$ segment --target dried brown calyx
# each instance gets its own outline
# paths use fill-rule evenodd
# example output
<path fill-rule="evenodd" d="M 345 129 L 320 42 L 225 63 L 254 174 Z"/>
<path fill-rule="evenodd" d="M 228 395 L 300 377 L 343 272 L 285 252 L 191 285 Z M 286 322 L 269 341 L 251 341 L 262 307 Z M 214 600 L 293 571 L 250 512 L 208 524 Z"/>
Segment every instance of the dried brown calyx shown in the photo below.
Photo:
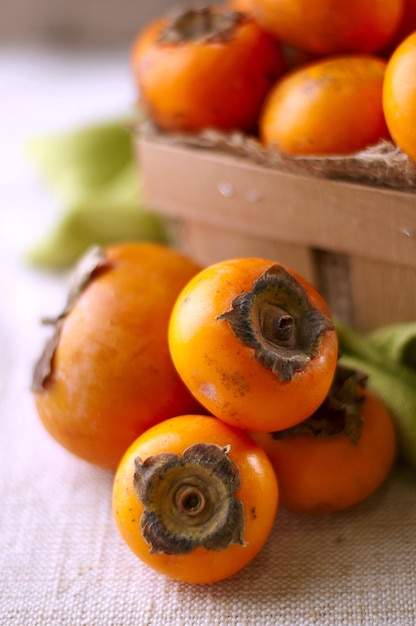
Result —
<path fill-rule="evenodd" d="M 198 443 L 187 448 L 181 456 L 171 453 L 161 453 L 150 457 L 142 462 L 138 457 L 135 461 L 134 485 L 136 494 L 144 508 L 140 521 L 142 534 L 152 553 L 177 554 L 186 554 L 201 546 L 209 550 L 222 550 L 233 544 L 245 545 L 244 538 L 244 515 L 242 502 L 233 495 L 240 485 L 238 466 L 228 458 L 228 448 L 208 443 Z"/>
<path fill-rule="evenodd" d="M 162 31 L 158 39 L 158 43 L 170 45 L 180 44 L 192 41 L 195 42 L 224 42 L 229 41 L 232 37 L 233 31 L 238 24 L 247 18 L 241 12 L 235 11 L 220 11 L 208 5 L 184 10 L 174 17 L 170 22 Z"/>
<path fill-rule="evenodd" d="M 255 281 L 252 291 L 241 294 L 233 300 L 231 310 L 219 315 L 217 319 L 227 321 L 235 334 L 242 343 L 254 349 L 256 358 L 267 368 L 271 369 L 282 382 L 289 382 L 296 372 L 306 368 L 311 358 L 318 355 L 323 333 L 334 328 L 332 321 L 318 309 L 310 304 L 304 287 L 279 264 L 273 264 Z"/>
<path fill-rule="evenodd" d="M 53 332 L 34 368 L 32 378 L 32 391 L 41 391 L 52 372 L 52 363 L 54 354 L 59 342 L 63 321 L 70 312 L 76 301 L 91 281 L 97 276 L 99 272 L 109 267 L 109 263 L 104 250 L 98 246 L 93 246 L 83 255 L 74 269 L 65 307 L 61 313 L 54 317 L 50 318 L 42 318 L 42 324 L 53 326 Z"/>
<path fill-rule="evenodd" d="M 330 437 L 344 434 L 354 445 L 360 441 L 363 423 L 361 415 L 361 409 L 365 400 L 364 389 L 368 378 L 366 374 L 344 366 L 338 365 L 332 386 L 326 398 L 319 408 L 308 418 L 300 424 L 284 430 L 272 433 L 271 436 L 275 439 L 282 439 L 289 436 L 302 435 L 309 435 L 315 437 Z"/>

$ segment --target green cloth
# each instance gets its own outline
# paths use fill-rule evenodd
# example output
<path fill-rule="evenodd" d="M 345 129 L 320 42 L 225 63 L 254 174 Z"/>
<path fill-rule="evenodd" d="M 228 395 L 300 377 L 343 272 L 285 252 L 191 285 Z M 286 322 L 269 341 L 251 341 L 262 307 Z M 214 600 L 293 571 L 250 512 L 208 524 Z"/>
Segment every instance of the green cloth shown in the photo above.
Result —
<path fill-rule="evenodd" d="M 416 470 L 416 322 L 403 323 L 381 327 L 371 333 L 363 334 L 358 333 L 339 321 L 336 326 L 340 345 L 340 362 L 360 370 L 368 375 L 367 387 L 373 391 L 388 408 L 395 422 L 398 437 L 400 457 L 408 464 Z"/>
<path fill-rule="evenodd" d="M 64 270 L 72 266 L 91 245 L 103 245 L 130 240 L 143 240 L 167 243 L 165 228 L 160 218 L 145 209 L 141 197 L 141 184 L 139 168 L 134 155 L 133 134 L 130 129 L 134 120 L 121 119 L 107 121 L 75 129 L 66 133 L 35 139 L 28 144 L 28 154 L 45 184 L 56 197 L 59 210 L 55 222 L 49 231 L 27 251 L 26 261 L 39 268 L 49 270 Z"/>

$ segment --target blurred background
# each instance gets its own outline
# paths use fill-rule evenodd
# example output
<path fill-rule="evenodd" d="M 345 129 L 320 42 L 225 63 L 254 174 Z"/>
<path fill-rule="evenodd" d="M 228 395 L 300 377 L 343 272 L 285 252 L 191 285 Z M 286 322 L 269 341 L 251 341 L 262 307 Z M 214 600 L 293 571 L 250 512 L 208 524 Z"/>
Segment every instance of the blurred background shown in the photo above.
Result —
<path fill-rule="evenodd" d="M 173 0 L 121 0 L 116 2 L 109 0 L 72 0 L 68 2 L 64 0 L 2 0 L 2 18 L 0 22 L 0 38 L 3 44 L 52 44 L 71 47 L 98 45 L 126 47 L 138 28 L 173 4 Z"/>
<path fill-rule="evenodd" d="M 27 142 L 37 137 L 68 131 L 130 112 L 137 98 L 130 71 L 129 54 L 133 39 L 144 25 L 178 3 L 173 0 L 70 0 L 3 0 L 0 24 L 0 181 L 2 192 L 0 196 L 0 261 L 10 259 L 10 252 L 19 256 L 57 220 L 56 202 L 42 183 L 26 153 Z M 3 270 L 0 274 L 0 291 L 4 288 L 5 283 Z"/>
<path fill-rule="evenodd" d="M 28 155 L 27 144 L 35 139 L 72 131 L 83 126 L 121 116 L 132 109 L 137 98 L 130 71 L 129 53 L 133 38 L 146 23 L 173 5 L 172 0 L 70 0 L 3 0 L 0 24 L 0 299 L 0 353 L 0 402 L 6 394 L 16 399 L 27 392 L 30 379 L 30 368 L 43 340 L 39 327 L 39 318 L 46 313 L 60 310 L 67 286 L 61 276 L 32 267 L 25 256 L 28 249 L 48 234 L 62 219 L 63 207 L 39 173 Z"/>

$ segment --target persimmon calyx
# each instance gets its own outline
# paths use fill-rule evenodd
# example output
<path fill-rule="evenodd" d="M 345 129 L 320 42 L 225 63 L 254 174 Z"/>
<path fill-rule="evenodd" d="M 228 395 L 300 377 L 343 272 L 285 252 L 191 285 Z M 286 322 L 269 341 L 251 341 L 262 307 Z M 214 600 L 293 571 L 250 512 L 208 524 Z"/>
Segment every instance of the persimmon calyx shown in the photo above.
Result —
<path fill-rule="evenodd" d="M 32 381 L 32 391 L 41 391 L 52 373 L 52 367 L 53 357 L 59 343 L 63 321 L 70 312 L 78 298 L 86 288 L 91 281 L 96 277 L 99 271 L 108 268 L 108 260 L 104 250 L 99 246 L 93 246 L 86 251 L 74 268 L 72 274 L 66 302 L 64 309 L 55 317 L 46 317 L 42 319 L 42 323 L 53 327 L 53 332 L 51 336 L 47 341 L 42 353 L 35 365 L 33 370 Z"/>
<path fill-rule="evenodd" d="M 216 319 L 220 321 L 227 321 L 237 338 L 245 345 L 254 349 L 256 358 L 267 368 L 271 370 L 283 382 L 289 382 L 297 371 L 305 370 L 311 358 L 318 355 L 323 335 L 326 331 L 335 329 L 332 321 L 309 302 L 305 288 L 280 264 L 273 264 L 254 282 L 252 291 L 242 293 L 232 301 L 230 310 L 219 315 Z"/>
<path fill-rule="evenodd" d="M 164 452 L 150 457 L 142 462 L 138 457 L 135 461 L 134 486 L 136 495 L 144 507 L 140 522 L 141 531 L 144 539 L 149 544 L 151 553 L 184 554 L 192 552 L 196 547 L 201 546 L 209 550 L 223 550 L 233 544 L 245 545 L 244 536 L 244 515 L 242 502 L 234 495 L 240 485 L 240 478 L 237 466 L 228 456 L 228 448 L 209 443 L 198 443 L 187 448 L 182 455 Z"/>
<path fill-rule="evenodd" d="M 338 364 L 331 388 L 321 406 L 306 420 L 290 428 L 275 432 L 270 435 L 275 439 L 282 439 L 289 436 L 306 435 L 317 437 L 331 437 L 343 434 L 354 444 L 358 444 L 361 437 L 363 422 L 361 415 L 361 410 L 366 396 L 362 393 L 368 378 L 366 374 Z"/>
<path fill-rule="evenodd" d="M 243 13 L 236 11 L 215 11 L 210 5 L 181 11 L 161 32 L 158 39 L 158 44 L 177 45 L 189 42 L 225 42 L 231 40 L 234 28 L 242 21 L 246 19 Z"/>

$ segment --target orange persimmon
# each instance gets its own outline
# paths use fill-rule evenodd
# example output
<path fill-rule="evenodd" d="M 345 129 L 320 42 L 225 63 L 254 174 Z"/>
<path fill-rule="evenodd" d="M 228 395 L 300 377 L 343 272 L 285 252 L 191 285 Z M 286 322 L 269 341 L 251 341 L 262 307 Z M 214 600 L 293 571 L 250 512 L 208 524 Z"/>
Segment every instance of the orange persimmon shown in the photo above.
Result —
<path fill-rule="evenodd" d="M 404 0 L 315 0 L 311 2 L 307 0 L 250 0 L 250 10 L 261 26 L 268 30 L 281 40 L 314 53 L 326 55 L 330 54 L 354 52 L 371 53 L 379 51 L 391 41 L 399 27 L 403 12 Z"/>
<path fill-rule="evenodd" d="M 210 126 L 224 130 L 241 129 L 247 132 L 256 132 L 258 116 L 265 97 L 271 87 L 284 70 L 284 63 L 279 44 L 275 38 L 264 32 L 252 18 L 239 12 L 229 10 L 225 7 L 208 7 L 186 10 L 175 18 L 165 17 L 155 20 L 139 33 L 133 45 L 131 55 L 132 70 L 140 96 L 142 106 L 152 120 L 161 128 L 168 131 L 198 131 Z"/>
<path fill-rule="evenodd" d="M 133 552 L 150 567 L 171 578 L 191 583 L 204 584 L 218 581 L 229 577 L 247 565 L 259 552 L 268 538 L 275 518 L 278 504 L 278 487 L 275 474 L 266 453 L 244 432 L 229 426 L 214 417 L 197 415 L 176 416 L 153 427 L 138 438 L 125 453 L 116 472 L 113 488 L 113 513 L 120 535 Z"/>
<path fill-rule="evenodd" d="M 389 134 L 384 117 L 382 103 L 383 84 L 386 62 L 382 58 L 366 55 L 344 55 L 320 59 L 295 69 L 280 78 L 270 92 L 264 104 L 259 123 L 260 134 L 262 142 L 267 145 L 274 145 L 284 153 L 299 155 L 324 155 L 352 153 L 377 143 L 381 138 L 388 138 Z"/>
<path fill-rule="evenodd" d="M 318 410 L 303 423 L 291 429 L 274 433 L 251 433 L 254 440 L 265 449 L 272 463 L 279 481 L 280 501 L 283 506 L 296 513 L 311 514 L 325 514 L 338 512 L 356 505 L 368 498 L 378 489 L 388 476 L 396 456 L 397 441 L 394 423 L 387 409 L 375 395 L 365 388 L 365 376 L 341 366 L 337 371 L 332 389 L 326 400 Z"/>
<path fill-rule="evenodd" d="M 185 286 L 174 305 L 169 326 L 169 345 L 174 364 L 188 388 L 209 412 L 226 422 L 244 429 L 269 431 L 282 429 L 301 421 L 310 415 L 321 403 L 329 390 L 335 370 L 338 356 L 337 337 L 326 302 L 311 284 L 291 269 L 271 260 L 259 258 L 238 258 L 219 262 L 202 270 Z"/>
<path fill-rule="evenodd" d="M 297 46 L 294 46 L 282 40 L 280 44 L 284 62 L 285 71 L 319 58 L 320 55 L 303 49 Z M 252 5 L 252 0 L 229 0 L 228 4 L 233 10 L 241 12 L 254 17 Z"/>
<path fill-rule="evenodd" d="M 230 6 L 231 9 L 250 15 L 252 14 L 252 8 L 251 4 L 252 0 L 229 0 L 226 4 L 226 6 Z"/>
<path fill-rule="evenodd" d="M 383 88 L 383 109 L 387 125 L 393 140 L 412 160 L 416 161 L 416 31 L 399 44 L 387 63 Z"/>
<path fill-rule="evenodd" d="M 177 375 L 170 357 L 167 338 L 168 321 L 174 301 L 182 287 L 201 268 L 187 257 L 163 245 L 146 243 L 126 243 L 102 249 L 94 249 L 82 260 L 76 273 L 76 288 L 71 292 L 68 305 L 62 315 L 53 321 L 55 331 L 35 369 L 33 385 L 36 408 L 43 425 L 60 444 L 76 455 L 94 464 L 114 469 L 130 443 L 147 428 L 180 412 L 202 410 Z"/>

